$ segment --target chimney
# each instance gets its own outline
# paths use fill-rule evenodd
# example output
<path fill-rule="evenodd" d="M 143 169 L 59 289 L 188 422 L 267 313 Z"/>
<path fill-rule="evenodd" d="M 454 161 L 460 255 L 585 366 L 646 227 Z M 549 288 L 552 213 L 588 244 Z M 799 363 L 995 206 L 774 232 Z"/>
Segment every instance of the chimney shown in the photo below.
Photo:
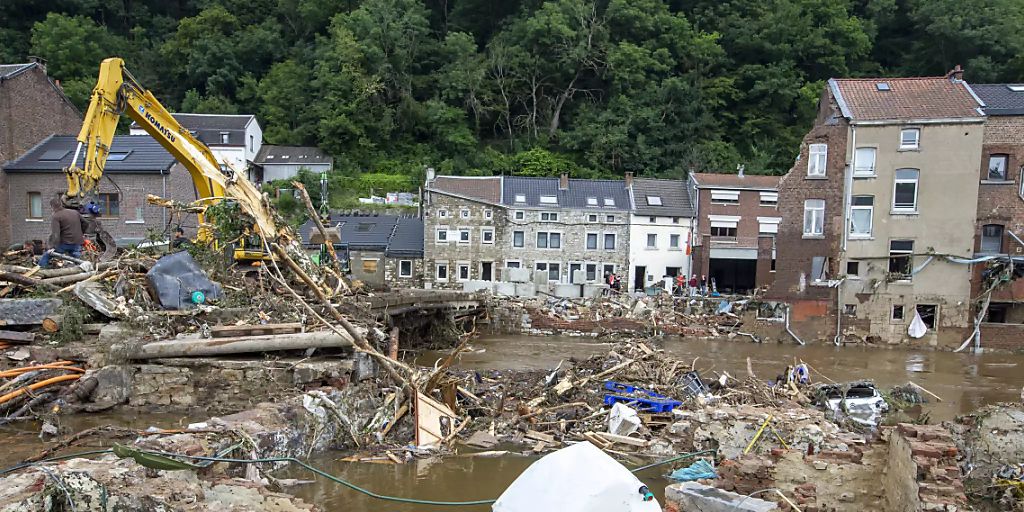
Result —
<path fill-rule="evenodd" d="M 428 184 L 434 180 L 435 178 L 435 169 L 429 166 L 426 170 L 426 181 Z"/>
<path fill-rule="evenodd" d="M 960 64 L 958 64 L 946 74 L 946 78 L 955 81 L 962 81 L 963 77 L 963 70 Z"/>
<path fill-rule="evenodd" d="M 743 178 L 744 176 L 745 165 L 743 164 L 738 164 L 737 167 L 737 174 L 739 178 Z"/>
<path fill-rule="evenodd" d="M 568 173 L 561 173 L 559 180 L 559 190 L 563 191 L 568 190 L 569 186 L 569 177 Z"/>
<path fill-rule="evenodd" d="M 626 172 L 624 176 L 625 185 L 627 189 L 628 189 L 632 188 L 633 184 L 633 172 Z"/>
<path fill-rule="evenodd" d="M 39 65 L 45 73 L 46 71 L 46 65 L 47 61 L 41 57 L 35 56 L 29 56 L 29 62 L 35 63 Z"/>

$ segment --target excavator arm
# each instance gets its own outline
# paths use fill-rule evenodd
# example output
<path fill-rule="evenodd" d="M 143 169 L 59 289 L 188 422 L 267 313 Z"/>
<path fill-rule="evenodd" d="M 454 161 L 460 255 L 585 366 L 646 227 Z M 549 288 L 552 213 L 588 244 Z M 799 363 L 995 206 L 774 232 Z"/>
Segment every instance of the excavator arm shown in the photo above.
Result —
<path fill-rule="evenodd" d="M 286 233 L 279 233 L 273 211 L 256 186 L 228 162 L 219 163 L 209 148 L 178 123 L 162 104 L 125 69 L 121 58 L 108 58 L 101 63 L 99 76 L 78 138 L 78 144 L 71 165 L 65 170 L 67 178 L 67 198 L 80 199 L 95 191 L 101 181 L 119 118 L 123 114 L 128 115 L 183 165 L 190 174 L 201 201 L 210 202 L 226 198 L 237 201 L 243 211 L 254 219 L 254 231 L 264 239 L 275 240 Z M 83 166 L 77 167 L 81 156 Z"/>

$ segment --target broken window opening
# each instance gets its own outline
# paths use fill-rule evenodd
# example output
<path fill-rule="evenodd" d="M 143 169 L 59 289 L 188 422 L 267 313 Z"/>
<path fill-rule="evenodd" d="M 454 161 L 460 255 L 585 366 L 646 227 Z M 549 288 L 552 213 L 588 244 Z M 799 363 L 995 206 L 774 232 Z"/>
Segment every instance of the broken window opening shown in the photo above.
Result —
<path fill-rule="evenodd" d="M 938 307 L 937 305 L 921 304 L 916 305 L 916 310 L 922 321 L 929 330 L 934 330 L 936 326 Z"/>

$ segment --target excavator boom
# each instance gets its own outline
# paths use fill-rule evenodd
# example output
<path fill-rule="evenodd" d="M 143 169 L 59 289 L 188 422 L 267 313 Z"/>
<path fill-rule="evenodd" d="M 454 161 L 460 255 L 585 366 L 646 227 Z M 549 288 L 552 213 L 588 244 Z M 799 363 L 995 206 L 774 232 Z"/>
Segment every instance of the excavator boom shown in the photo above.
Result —
<path fill-rule="evenodd" d="M 264 199 L 258 188 L 228 162 L 219 163 L 209 148 L 182 126 L 151 93 L 147 90 L 125 69 L 121 58 L 108 58 L 101 63 L 99 76 L 78 138 L 79 143 L 72 164 L 65 170 L 68 182 L 67 197 L 78 200 L 96 190 L 102 177 L 120 115 L 126 114 L 156 140 L 184 166 L 190 174 L 201 200 L 212 201 L 228 198 L 237 201 L 243 211 L 254 219 L 254 230 L 264 239 L 273 240 L 286 233 L 279 233 L 272 209 Z M 80 156 L 84 165 L 77 167 Z"/>

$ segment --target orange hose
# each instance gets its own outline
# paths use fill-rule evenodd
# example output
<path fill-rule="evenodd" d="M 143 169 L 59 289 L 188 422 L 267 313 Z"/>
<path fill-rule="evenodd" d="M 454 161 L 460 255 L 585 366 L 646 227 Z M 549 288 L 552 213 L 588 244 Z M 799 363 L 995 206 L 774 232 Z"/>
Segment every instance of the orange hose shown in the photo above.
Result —
<path fill-rule="evenodd" d="M 61 376 L 55 377 L 15 390 L 0 397 L 0 404 L 5 403 L 29 391 L 33 391 L 56 383 L 79 379 L 81 375 L 65 375 Z"/>
<path fill-rule="evenodd" d="M 85 369 L 70 366 L 51 364 L 44 364 L 42 365 L 37 365 L 33 366 L 16 368 L 0 372 L 0 378 L 7 377 L 14 377 L 31 371 L 44 369 L 67 370 L 84 373 Z"/>

